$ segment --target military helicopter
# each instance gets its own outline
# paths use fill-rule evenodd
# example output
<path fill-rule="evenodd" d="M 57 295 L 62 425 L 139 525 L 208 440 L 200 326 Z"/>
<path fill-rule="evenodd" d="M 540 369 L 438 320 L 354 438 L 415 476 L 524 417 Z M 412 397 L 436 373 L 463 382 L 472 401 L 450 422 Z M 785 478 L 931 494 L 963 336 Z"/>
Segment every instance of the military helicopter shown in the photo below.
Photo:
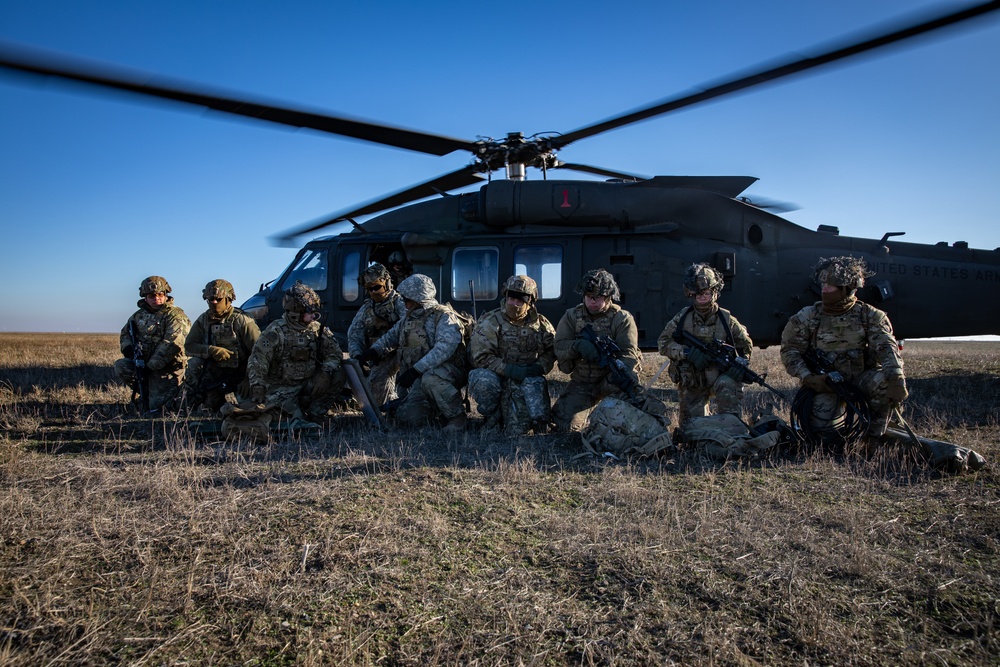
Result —
<path fill-rule="evenodd" d="M 585 270 L 604 266 L 614 274 L 622 292 L 622 303 L 638 320 L 640 346 L 653 349 L 663 324 L 685 304 L 681 284 L 685 269 L 693 262 L 709 262 L 726 276 L 724 304 L 738 314 L 760 346 L 776 345 L 788 316 L 819 297 L 807 274 L 819 257 L 848 254 L 864 258 L 878 274 L 859 296 L 889 312 L 900 338 L 1000 333 L 1000 318 L 995 309 L 966 307 L 954 298 L 929 318 L 923 308 L 928 294 L 969 292 L 981 303 L 1000 303 L 1000 249 L 975 250 L 962 243 L 928 245 L 898 241 L 901 232 L 886 232 L 879 238 L 846 237 L 827 224 L 810 231 L 783 218 L 763 203 L 741 196 L 757 179 L 749 176 L 646 176 L 560 160 L 556 154 L 573 142 L 833 63 L 980 17 L 1000 9 L 996 0 L 926 20 L 812 56 L 757 70 L 694 93 L 672 98 L 563 134 L 551 133 L 529 136 L 513 131 L 501 139 L 465 140 L 201 92 L 194 85 L 155 86 L 112 68 L 86 67 L 69 58 L 40 57 L 15 48 L 0 47 L 0 72 L 87 83 L 100 88 L 118 90 L 439 156 L 467 150 L 474 160 L 465 167 L 290 230 L 276 237 L 283 244 L 337 223 L 351 223 L 352 231 L 309 240 L 279 277 L 242 305 L 263 324 L 280 316 L 283 291 L 299 280 L 317 290 L 324 301 L 325 321 L 342 336 L 365 297 L 357 278 L 372 261 L 386 264 L 393 253 L 404 252 L 414 271 L 433 277 L 441 300 L 474 314 L 498 305 L 500 284 L 512 273 L 528 274 L 539 283 L 539 310 L 554 321 L 581 298 L 572 290 Z M 552 178 L 562 170 L 602 176 L 605 182 Z M 481 182 L 479 190 L 453 195 L 447 193 Z M 542 180 L 525 180 L 529 168 L 541 172 Z"/>

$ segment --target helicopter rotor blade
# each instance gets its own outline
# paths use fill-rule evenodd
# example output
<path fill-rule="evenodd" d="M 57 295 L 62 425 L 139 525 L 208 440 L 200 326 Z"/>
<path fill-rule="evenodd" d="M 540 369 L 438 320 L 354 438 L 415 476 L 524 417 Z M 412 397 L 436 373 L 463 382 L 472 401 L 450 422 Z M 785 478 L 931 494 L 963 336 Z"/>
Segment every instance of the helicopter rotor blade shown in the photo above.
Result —
<path fill-rule="evenodd" d="M 477 144 L 468 141 L 355 119 L 215 94 L 204 90 L 199 91 L 194 84 L 157 77 L 162 84 L 154 82 L 153 76 L 96 63 L 90 63 L 12 45 L 8 43 L 0 43 L 0 69 L 28 76 L 46 78 L 52 77 L 106 89 L 177 102 L 193 106 L 298 128 L 307 128 L 341 136 L 439 156 L 459 150 L 474 151 Z"/>
<path fill-rule="evenodd" d="M 575 141 L 668 113 L 800 73 L 804 71 L 839 61 L 984 15 L 1000 9 L 1000 0 L 996 0 L 897 29 L 891 32 L 844 45 L 829 51 L 771 67 L 679 97 L 666 99 L 645 107 L 561 135 L 553 139 L 553 145 L 557 148 L 562 148 Z"/>
<path fill-rule="evenodd" d="M 457 170 L 365 203 L 357 207 L 315 220 L 272 237 L 275 245 L 288 245 L 293 243 L 295 238 L 318 230 L 330 225 L 364 215 L 375 213 L 417 200 L 445 193 L 486 179 L 477 169 L 477 165 L 473 164 Z"/>
<path fill-rule="evenodd" d="M 560 161 L 552 168 L 557 169 L 565 169 L 602 176 L 614 179 L 620 179 L 626 181 L 630 181 L 649 180 L 648 176 L 639 175 L 625 172 L 611 170 L 599 167 L 577 163 L 569 163 Z"/>
<path fill-rule="evenodd" d="M 775 213 L 784 213 L 801 210 L 801 206 L 790 202 L 781 201 L 759 196 L 750 197 L 746 196 L 741 196 L 736 198 L 748 205 Z"/>

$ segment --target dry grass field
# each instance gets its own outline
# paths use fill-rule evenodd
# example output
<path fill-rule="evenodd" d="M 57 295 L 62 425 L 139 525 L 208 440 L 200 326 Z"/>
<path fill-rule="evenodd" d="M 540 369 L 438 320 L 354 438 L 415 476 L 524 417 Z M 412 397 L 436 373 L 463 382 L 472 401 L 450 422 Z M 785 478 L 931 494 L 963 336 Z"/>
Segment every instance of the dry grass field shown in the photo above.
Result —
<path fill-rule="evenodd" d="M 433 429 L 376 433 L 355 413 L 331 418 L 324 437 L 253 444 L 193 435 L 186 419 L 138 420 L 124 406 L 130 393 L 113 380 L 116 335 L 0 334 L 0 665 L 368 665 L 996 665 L 1000 651 L 1000 500 L 996 467 L 1000 457 L 1000 343 L 908 343 L 904 352 L 912 392 L 906 415 L 920 434 L 974 447 L 990 461 L 985 470 L 956 478 L 926 469 L 900 448 L 840 460 L 819 454 L 716 464 L 691 451 L 652 461 L 615 462 L 576 457 L 581 448 L 566 435 L 500 439 L 475 432 L 446 441 Z M 773 348 L 757 352 L 754 365 L 782 390 L 793 390 Z M 747 406 L 763 403 L 767 395 L 751 386 Z M 655 391 L 669 403 L 676 395 L 662 381 Z M 646 378 L 660 365 L 656 355 L 647 355 Z"/>

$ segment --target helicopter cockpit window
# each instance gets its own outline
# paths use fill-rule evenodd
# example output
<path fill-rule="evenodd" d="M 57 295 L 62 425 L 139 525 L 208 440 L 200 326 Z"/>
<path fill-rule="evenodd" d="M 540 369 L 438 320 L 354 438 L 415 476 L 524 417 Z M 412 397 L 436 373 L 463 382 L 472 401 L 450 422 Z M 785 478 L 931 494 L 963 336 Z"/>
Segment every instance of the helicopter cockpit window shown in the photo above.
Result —
<path fill-rule="evenodd" d="M 460 301 L 471 301 L 470 281 L 473 286 L 476 300 L 492 300 L 498 298 L 499 282 L 498 267 L 499 251 L 496 247 L 474 247 L 470 248 L 459 248 L 454 251 L 452 265 L 452 299 Z"/>
<path fill-rule="evenodd" d="M 559 299 L 562 293 L 561 284 L 562 276 L 563 248 L 558 245 L 547 245 L 543 246 L 523 246 L 515 249 L 514 256 L 515 273 L 521 275 L 527 275 L 537 282 L 539 294 L 539 299 Z"/>
<path fill-rule="evenodd" d="M 327 289 L 327 253 L 325 249 L 311 249 L 301 255 L 281 284 L 281 290 L 284 291 L 292 287 L 297 280 L 318 292 Z"/>
<path fill-rule="evenodd" d="M 358 251 L 352 251 L 345 254 L 343 258 L 341 280 L 341 296 L 344 302 L 352 302 L 358 299 L 360 295 L 360 286 L 358 281 L 358 277 L 361 273 L 361 253 Z"/>

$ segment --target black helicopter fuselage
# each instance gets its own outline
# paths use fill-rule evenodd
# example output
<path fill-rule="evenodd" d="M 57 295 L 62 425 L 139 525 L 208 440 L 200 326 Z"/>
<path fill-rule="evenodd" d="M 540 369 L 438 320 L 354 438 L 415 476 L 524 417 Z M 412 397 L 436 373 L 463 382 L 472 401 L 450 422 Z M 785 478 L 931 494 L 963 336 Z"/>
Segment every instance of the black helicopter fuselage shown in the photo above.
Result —
<path fill-rule="evenodd" d="M 781 331 L 790 316 L 818 299 L 818 286 L 811 281 L 811 269 L 821 257 L 848 255 L 864 258 L 875 274 L 858 296 L 888 313 L 900 338 L 933 337 L 1000 333 L 1000 250 L 975 250 L 960 243 L 931 245 L 900 242 L 888 235 L 880 239 L 840 236 L 834 227 L 811 231 L 736 198 L 755 179 L 750 177 L 659 177 L 637 182 L 560 180 L 490 182 L 474 192 L 408 205 L 373 218 L 350 232 L 311 240 L 279 278 L 244 305 L 263 324 L 281 316 L 281 293 L 298 279 L 315 288 L 323 299 L 326 325 L 343 336 L 365 296 L 358 283 L 359 272 L 372 262 L 384 262 L 392 251 L 403 249 L 417 271 L 433 277 L 439 300 L 476 315 L 499 306 L 501 283 L 516 272 L 529 275 L 539 283 L 538 309 L 554 323 L 582 298 L 573 290 L 584 271 L 604 267 L 614 275 L 622 292 L 622 306 L 636 316 L 641 347 L 654 350 L 659 332 L 676 312 L 688 304 L 681 285 L 686 268 L 696 262 L 706 262 L 722 271 L 726 284 L 719 301 L 746 325 L 756 345 L 764 347 L 779 343 Z"/>

